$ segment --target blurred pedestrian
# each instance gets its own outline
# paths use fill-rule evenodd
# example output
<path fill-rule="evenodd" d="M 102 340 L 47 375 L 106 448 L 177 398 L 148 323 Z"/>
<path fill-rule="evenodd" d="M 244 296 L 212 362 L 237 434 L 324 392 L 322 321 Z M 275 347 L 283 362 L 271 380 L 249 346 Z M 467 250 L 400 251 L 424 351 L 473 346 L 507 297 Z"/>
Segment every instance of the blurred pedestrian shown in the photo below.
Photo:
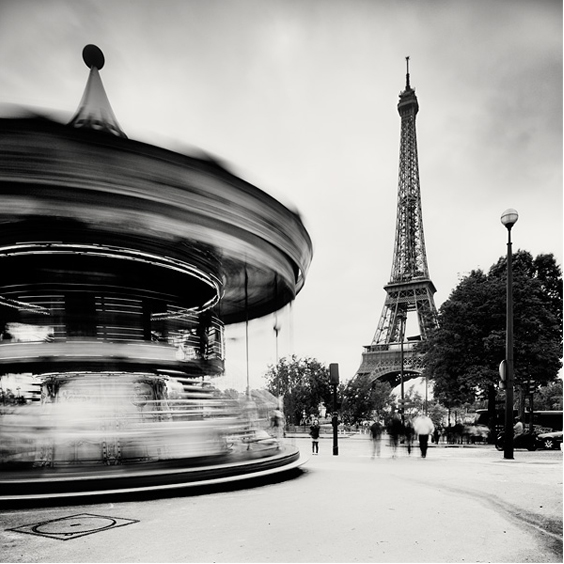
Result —
<path fill-rule="evenodd" d="M 310 427 L 310 436 L 312 439 L 312 454 L 319 454 L 319 445 L 320 425 L 318 419 L 314 419 L 312 424 Z"/>
<path fill-rule="evenodd" d="M 380 457 L 381 444 L 382 426 L 379 421 L 374 421 L 370 427 L 370 432 L 372 443 L 372 458 L 376 456 Z"/>
<path fill-rule="evenodd" d="M 434 429 L 434 425 L 431 419 L 426 415 L 421 415 L 416 417 L 413 424 L 415 431 L 418 436 L 419 443 L 419 447 L 421 452 L 421 457 L 426 458 L 428 446 L 429 435 L 433 433 Z"/>
<path fill-rule="evenodd" d="M 524 426 L 519 416 L 518 415 L 515 419 L 514 432 L 514 438 L 516 438 L 524 433 Z"/>
<path fill-rule="evenodd" d="M 396 412 L 394 414 L 388 425 L 388 432 L 390 439 L 390 445 L 392 449 L 392 458 L 396 457 L 397 450 L 399 439 L 403 431 L 403 426 L 399 416 Z"/>
<path fill-rule="evenodd" d="M 408 455 L 412 454 L 411 453 L 415 432 L 411 421 L 409 419 L 405 421 L 404 428 L 403 432 L 407 449 Z"/>
<path fill-rule="evenodd" d="M 284 431 L 285 419 L 283 414 L 281 410 L 277 408 L 273 412 L 271 418 L 271 426 L 275 435 L 277 439 L 281 439 L 284 435 Z"/>

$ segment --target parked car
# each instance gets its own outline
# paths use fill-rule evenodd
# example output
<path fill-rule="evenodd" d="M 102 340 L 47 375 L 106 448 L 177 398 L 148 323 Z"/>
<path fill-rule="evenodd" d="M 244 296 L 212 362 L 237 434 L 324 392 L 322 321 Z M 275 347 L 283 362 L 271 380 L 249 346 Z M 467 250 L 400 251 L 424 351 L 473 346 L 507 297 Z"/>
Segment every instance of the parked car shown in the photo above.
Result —
<path fill-rule="evenodd" d="M 553 431 L 551 432 L 541 433 L 536 436 L 537 444 L 538 448 L 553 449 L 561 449 L 563 438 L 563 431 Z"/>
<path fill-rule="evenodd" d="M 524 433 L 514 438 L 513 444 L 514 448 L 524 448 L 530 451 L 533 451 L 537 449 L 537 436 L 533 434 L 528 433 Z M 495 446 L 498 451 L 504 450 L 505 446 L 505 435 L 506 434 L 502 433 L 497 436 L 495 443 Z"/>

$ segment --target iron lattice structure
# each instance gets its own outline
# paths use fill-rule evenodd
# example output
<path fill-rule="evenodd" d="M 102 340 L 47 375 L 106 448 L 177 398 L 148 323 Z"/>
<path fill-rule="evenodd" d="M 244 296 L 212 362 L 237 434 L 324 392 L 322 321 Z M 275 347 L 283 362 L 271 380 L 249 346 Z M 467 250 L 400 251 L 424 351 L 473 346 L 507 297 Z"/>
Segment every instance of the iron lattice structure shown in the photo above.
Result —
<path fill-rule="evenodd" d="M 406 88 L 399 96 L 398 110 L 401 120 L 401 131 L 395 244 L 390 282 L 385 286 L 386 298 L 376 332 L 371 345 L 364 347 L 362 362 L 356 376 L 368 375 L 371 381 L 379 379 L 397 383 L 403 357 L 404 378 L 418 376 L 422 371 L 422 356 L 415 351 L 415 343 L 411 340 L 404 344 L 405 320 L 409 312 L 416 312 L 419 333 L 415 340 L 425 340 L 431 330 L 437 326 L 437 311 L 433 297 L 436 290 L 429 274 L 424 236 L 419 175 L 416 129 L 416 118 L 419 108 L 415 90 L 410 87 L 409 67 L 406 76 Z"/>

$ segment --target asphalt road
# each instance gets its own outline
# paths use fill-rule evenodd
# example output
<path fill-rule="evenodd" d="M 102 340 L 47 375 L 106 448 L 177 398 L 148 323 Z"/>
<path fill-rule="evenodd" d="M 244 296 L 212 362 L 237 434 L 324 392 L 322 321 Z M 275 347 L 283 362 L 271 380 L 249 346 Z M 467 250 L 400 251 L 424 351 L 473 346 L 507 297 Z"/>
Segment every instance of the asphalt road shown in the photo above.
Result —
<path fill-rule="evenodd" d="M 371 442 L 363 436 L 339 440 L 339 456 L 333 455 L 332 439 L 322 439 L 319 455 L 310 457 L 293 480 L 254 483 L 249 487 L 197 491 L 185 496 L 61 506 L 0 510 L 1 562 L 562 562 L 562 451 L 515 451 L 515 460 L 507 461 L 493 447 L 457 448 L 430 447 L 427 459 L 421 459 L 417 450 L 410 456 L 402 449 L 395 459 L 386 445 L 379 458 L 371 459 Z M 310 439 L 292 439 L 304 453 L 310 454 Z"/>

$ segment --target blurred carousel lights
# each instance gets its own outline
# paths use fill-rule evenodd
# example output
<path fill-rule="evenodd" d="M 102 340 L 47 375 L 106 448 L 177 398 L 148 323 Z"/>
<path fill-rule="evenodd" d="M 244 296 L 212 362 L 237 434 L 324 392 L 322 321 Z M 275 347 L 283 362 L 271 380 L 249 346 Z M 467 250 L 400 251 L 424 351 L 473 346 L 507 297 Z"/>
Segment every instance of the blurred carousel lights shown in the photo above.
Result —
<path fill-rule="evenodd" d="M 224 325 L 245 322 L 275 313 L 292 301 L 303 286 L 312 256 L 312 242 L 298 214 L 210 160 L 183 155 L 128 139 L 116 119 L 98 73 L 106 61 L 97 46 L 87 45 L 82 56 L 90 70 L 85 91 L 75 115 L 67 125 L 33 117 L 0 120 L 0 187 L 3 205 L 0 209 L 0 259 L 5 275 L 0 282 L 0 325 L 15 332 L 0 343 L 0 371 L 28 373 L 42 382 L 42 399 L 20 418 L 14 413 L 5 414 L 0 430 L 8 454 L 0 462 L 17 463 L 27 470 L 56 466 L 74 468 L 202 457 L 235 456 L 239 463 L 246 458 L 269 457 L 272 469 L 296 461 L 300 454 L 292 448 L 281 459 L 282 444 L 267 433 L 269 410 L 278 406 L 275 398 L 248 393 L 243 402 L 219 399 L 211 381 L 224 372 Z M 15 492 L 19 487 L 8 480 L 0 489 Z M 30 491 L 29 483 L 16 476 L 22 492 Z M 276 319 L 274 330 L 278 341 L 279 326 Z"/>
<path fill-rule="evenodd" d="M 0 295 L 0 306 L 16 309 L 20 311 L 27 311 L 47 316 L 51 314 L 50 310 L 42 306 L 36 305 L 21 301 L 10 299 Z"/>

